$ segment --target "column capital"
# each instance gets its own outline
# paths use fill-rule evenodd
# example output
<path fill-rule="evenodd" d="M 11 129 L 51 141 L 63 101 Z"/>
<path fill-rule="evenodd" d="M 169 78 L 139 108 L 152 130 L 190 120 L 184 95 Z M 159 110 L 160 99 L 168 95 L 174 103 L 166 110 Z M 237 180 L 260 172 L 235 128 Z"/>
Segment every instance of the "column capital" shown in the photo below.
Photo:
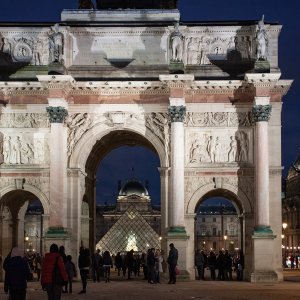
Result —
<path fill-rule="evenodd" d="M 268 122 L 270 118 L 271 115 L 272 107 L 271 105 L 254 105 L 252 109 L 252 117 L 255 123 L 256 122 L 261 122 L 265 121 Z"/>
<path fill-rule="evenodd" d="M 68 112 L 66 108 L 59 106 L 54 107 L 52 106 L 48 106 L 50 107 L 46 107 L 46 108 L 49 118 L 50 123 L 64 123 L 65 118 L 68 116 Z"/>
<path fill-rule="evenodd" d="M 182 105 L 178 106 L 169 106 L 168 109 L 168 113 L 171 120 L 171 122 L 183 122 L 186 114 L 186 107 Z"/>

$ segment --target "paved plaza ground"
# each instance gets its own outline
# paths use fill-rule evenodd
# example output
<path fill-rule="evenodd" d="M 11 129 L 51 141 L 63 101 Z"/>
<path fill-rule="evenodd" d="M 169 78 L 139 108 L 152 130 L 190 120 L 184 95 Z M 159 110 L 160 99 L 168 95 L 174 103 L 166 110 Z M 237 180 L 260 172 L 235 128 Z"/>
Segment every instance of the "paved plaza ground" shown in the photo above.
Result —
<path fill-rule="evenodd" d="M 175 285 L 169 285 L 166 283 L 149 285 L 146 281 L 140 280 L 113 280 L 109 283 L 102 282 L 98 283 L 88 282 L 87 294 L 78 295 L 78 293 L 81 289 L 81 283 L 78 281 L 74 283 L 73 294 L 62 294 L 62 300 L 70 299 L 75 300 L 84 299 L 88 300 L 105 299 L 111 299 L 130 300 L 135 299 L 150 300 L 156 300 L 160 299 L 169 300 L 199 299 L 206 300 L 236 300 L 234 299 L 245 300 L 251 299 L 260 300 L 275 300 L 300 299 L 300 271 L 285 271 L 285 281 L 281 283 L 271 284 L 254 284 L 247 282 L 241 282 L 233 281 L 229 282 L 217 281 L 199 281 L 179 282 Z M 28 288 L 27 300 L 38 300 L 47 299 L 46 293 L 41 288 L 39 282 L 30 282 Z M 0 283 L 0 300 L 7 299 L 3 291 L 3 283 Z"/>

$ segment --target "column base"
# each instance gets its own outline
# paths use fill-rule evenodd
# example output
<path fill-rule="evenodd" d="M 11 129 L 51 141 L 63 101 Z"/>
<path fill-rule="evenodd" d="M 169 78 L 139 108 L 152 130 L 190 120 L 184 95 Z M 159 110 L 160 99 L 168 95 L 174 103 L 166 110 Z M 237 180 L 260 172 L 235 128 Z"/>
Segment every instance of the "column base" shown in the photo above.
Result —
<path fill-rule="evenodd" d="M 255 271 L 255 272 L 251 274 L 251 282 L 254 283 L 271 283 L 278 282 L 278 277 L 276 273 L 277 272 L 271 271 Z"/>
<path fill-rule="evenodd" d="M 49 228 L 45 235 L 45 239 L 61 238 L 65 239 L 70 237 L 70 235 L 66 228 L 62 227 L 49 227 Z"/>
<path fill-rule="evenodd" d="M 273 232 L 270 226 L 260 225 L 258 225 L 254 227 L 254 236 L 257 235 L 261 236 L 262 235 L 268 235 L 273 236 Z"/>
<path fill-rule="evenodd" d="M 184 74 L 184 66 L 183 62 L 179 61 L 174 61 L 172 59 L 169 65 L 169 73 L 172 74 Z"/>
<path fill-rule="evenodd" d="M 167 235 L 172 237 L 175 236 L 187 236 L 187 231 L 186 233 L 185 227 L 177 226 L 173 226 L 169 228 Z"/>

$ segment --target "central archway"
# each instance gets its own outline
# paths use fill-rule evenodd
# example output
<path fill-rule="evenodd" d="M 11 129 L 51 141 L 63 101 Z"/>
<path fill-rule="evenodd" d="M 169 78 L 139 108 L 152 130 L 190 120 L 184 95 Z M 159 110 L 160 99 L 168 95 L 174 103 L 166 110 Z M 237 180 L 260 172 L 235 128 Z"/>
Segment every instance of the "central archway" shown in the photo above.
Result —
<path fill-rule="evenodd" d="M 96 175 L 98 166 L 105 156 L 113 150 L 123 146 L 141 146 L 150 150 L 159 157 L 159 165 L 156 167 L 161 167 L 161 160 L 165 160 L 165 157 L 161 157 L 154 144 L 155 139 L 151 140 L 151 141 L 139 133 L 127 130 L 115 130 L 108 133 L 95 143 L 86 162 L 85 167 L 86 178 L 85 179 L 85 191 L 83 199 L 83 207 L 88 207 L 89 213 L 89 226 L 88 224 L 89 247 L 91 250 L 95 250 L 96 238 L 96 196 L 95 192 L 96 186 Z M 85 238 L 86 239 L 88 229 L 83 227 Z M 161 199 L 162 207 L 167 207 L 162 203 L 165 203 L 167 199 Z M 166 223 L 161 224 L 161 229 L 166 228 Z M 161 190 L 161 195 L 165 195 L 165 192 Z"/>

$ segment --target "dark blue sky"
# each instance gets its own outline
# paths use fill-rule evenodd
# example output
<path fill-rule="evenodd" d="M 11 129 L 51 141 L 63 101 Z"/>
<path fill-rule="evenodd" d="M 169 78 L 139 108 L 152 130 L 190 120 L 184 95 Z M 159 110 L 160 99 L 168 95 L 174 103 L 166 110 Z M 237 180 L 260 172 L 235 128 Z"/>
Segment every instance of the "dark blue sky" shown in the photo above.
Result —
<path fill-rule="evenodd" d="M 300 113 L 299 97 L 300 93 L 300 77 L 299 30 L 300 2 L 295 0 L 254 0 L 250 1 L 232 0 L 216 0 L 212 1 L 190 0 L 181 0 L 179 6 L 181 13 L 182 21 L 196 20 L 194 21 L 217 20 L 257 20 L 261 18 L 262 14 L 265 14 L 265 21 L 278 22 L 284 26 L 280 36 L 279 45 L 279 63 L 282 73 L 282 79 L 295 79 L 294 83 L 288 94 L 284 99 L 283 105 L 282 124 L 282 164 L 285 168 L 284 173 L 285 176 L 290 166 L 300 153 L 300 123 L 299 119 Z M 78 0 L 11 0 L 9 1 L 1 1 L 0 12 L 0 22 L 44 22 L 51 21 L 55 22 L 60 21 L 60 14 L 63 8 L 70 9 L 77 7 Z M 141 179 L 149 179 L 150 183 L 150 190 L 158 182 L 157 179 L 146 178 L 147 176 Z M 131 157 L 136 157 L 141 158 L 140 150 L 135 154 L 127 154 Z M 128 167 L 131 168 L 129 162 L 121 179 L 128 175 Z M 109 171 L 110 167 L 105 160 L 103 163 Z M 110 185 L 116 186 L 115 177 Z M 136 164 L 134 169 L 138 170 L 139 168 Z M 105 179 L 105 184 L 107 184 L 109 179 Z M 128 159 L 123 156 L 123 161 Z M 153 165 L 155 165 L 155 159 L 153 159 Z M 151 161 L 149 157 L 147 163 Z M 140 174 L 136 173 L 136 177 Z"/>

